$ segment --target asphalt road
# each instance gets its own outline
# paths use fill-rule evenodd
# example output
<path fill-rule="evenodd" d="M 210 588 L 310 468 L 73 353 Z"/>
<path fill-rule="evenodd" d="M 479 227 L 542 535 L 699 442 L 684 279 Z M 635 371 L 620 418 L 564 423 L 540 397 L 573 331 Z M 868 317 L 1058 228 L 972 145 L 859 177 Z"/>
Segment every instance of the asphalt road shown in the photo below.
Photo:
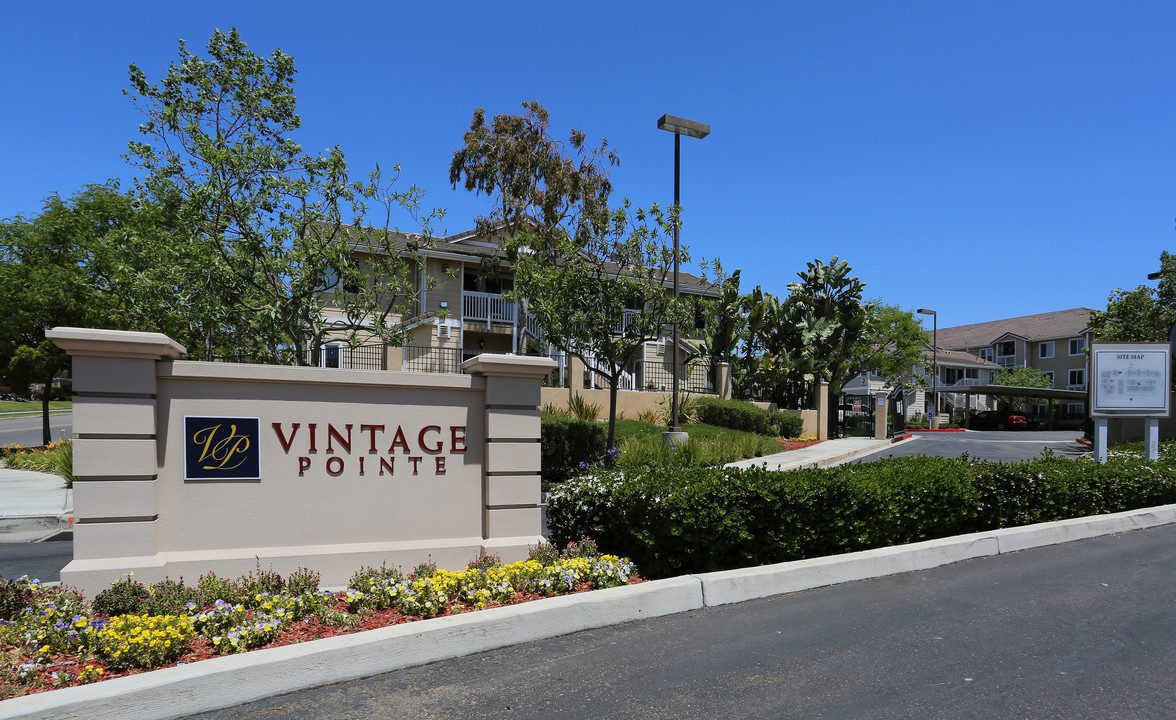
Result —
<path fill-rule="evenodd" d="M 73 558 L 72 531 L 57 534 L 53 539 L 35 543 L 0 543 L 0 578 L 15 579 L 24 575 L 47 582 L 60 580 L 60 572 Z"/>
<path fill-rule="evenodd" d="M 0 445 L 18 444 L 31 447 L 42 445 L 43 417 L 39 414 L 34 416 L 10 417 L 0 416 Z M 50 413 L 51 438 L 55 442 L 60 441 L 63 437 L 72 434 L 72 411 L 63 413 Z"/>
<path fill-rule="evenodd" d="M 595 630 L 283 696 L 200 718 L 503 718 L 969 718 L 1168 719 L 1176 716 L 1176 612 L 1176 587 L 1169 581 L 1176 571 L 1176 525 L 958 563 L 928 571 L 891 576 Z"/>
<path fill-rule="evenodd" d="M 1080 430 L 1061 431 L 986 431 L 915 433 L 912 439 L 873 454 L 865 456 L 854 462 L 869 462 L 891 456 L 926 456 L 959 457 L 966 453 L 971 458 L 1005 461 L 1029 460 L 1040 456 L 1044 449 L 1048 448 L 1057 455 L 1075 457 L 1088 453 L 1088 449 L 1075 441 L 1082 435 Z"/>

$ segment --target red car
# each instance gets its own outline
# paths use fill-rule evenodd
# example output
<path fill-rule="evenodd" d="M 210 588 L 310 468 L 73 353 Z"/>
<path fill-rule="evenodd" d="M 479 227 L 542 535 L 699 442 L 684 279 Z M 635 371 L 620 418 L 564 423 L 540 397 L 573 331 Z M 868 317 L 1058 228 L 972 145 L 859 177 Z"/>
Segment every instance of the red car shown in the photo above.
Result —
<path fill-rule="evenodd" d="M 992 410 L 979 413 L 970 417 L 970 429 L 979 430 L 983 429 L 1006 430 L 1024 430 L 1030 427 L 1029 420 L 1025 415 L 1013 412 Z"/>

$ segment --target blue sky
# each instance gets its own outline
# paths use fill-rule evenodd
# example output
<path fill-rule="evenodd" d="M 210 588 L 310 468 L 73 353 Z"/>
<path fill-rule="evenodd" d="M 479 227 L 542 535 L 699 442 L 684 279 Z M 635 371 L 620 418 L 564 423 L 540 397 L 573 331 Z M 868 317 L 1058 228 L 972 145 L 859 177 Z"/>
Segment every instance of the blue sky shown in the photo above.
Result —
<path fill-rule="evenodd" d="M 340 144 L 356 176 L 401 162 L 401 183 L 425 187 L 429 204 L 446 208 L 445 232 L 468 230 L 488 202 L 448 184 L 448 163 L 476 106 L 491 114 L 519 112 L 522 100 L 536 99 L 548 107 L 559 136 L 574 127 L 619 149 L 622 164 L 612 172 L 616 195 L 640 205 L 672 201 L 672 136 L 655 128 L 663 112 L 712 124 L 711 137 L 683 140 L 683 240 L 697 257 L 720 257 L 727 269 L 743 268 L 743 285 L 781 294 L 808 261 L 839 256 L 867 283 L 866 295 L 908 308 L 935 308 L 944 327 L 1079 306 L 1103 308 L 1110 290 L 1141 285 L 1176 238 L 1175 42 L 1176 3 L 1164 2 L 1025 2 L 653 3 L 452 2 L 412 3 L 203 2 L 19 3 L 5 10 L 6 42 L 0 46 L 4 108 L 0 115 L 0 218 L 37 213 L 45 195 L 69 195 L 86 183 L 121 177 L 126 188 L 134 172 L 120 157 L 142 118 L 123 94 L 130 62 L 158 80 L 175 57 L 179 37 L 200 50 L 214 29 L 236 27 L 255 51 L 266 54 L 279 47 L 297 60 L 301 142 L 308 151 Z"/>

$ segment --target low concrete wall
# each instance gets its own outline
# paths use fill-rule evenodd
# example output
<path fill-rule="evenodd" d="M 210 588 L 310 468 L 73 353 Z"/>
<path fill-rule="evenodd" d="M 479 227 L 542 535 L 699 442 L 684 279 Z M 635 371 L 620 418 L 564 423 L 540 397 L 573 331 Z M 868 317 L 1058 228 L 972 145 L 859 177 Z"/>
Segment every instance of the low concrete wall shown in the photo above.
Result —
<path fill-rule="evenodd" d="M 554 364 L 550 359 L 486 354 L 465 362 L 463 375 L 244 365 L 174 361 L 184 349 L 164 335 L 60 327 L 47 334 L 73 356 L 75 385 L 75 558 L 62 572 L 62 581 L 93 595 L 127 571 L 148 582 L 183 575 L 192 579 L 209 570 L 234 577 L 262 565 L 285 575 L 303 565 L 321 572 L 324 584 L 344 584 L 361 565 L 408 566 L 431 559 L 442 567 L 458 568 L 483 551 L 517 561 L 540 539 L 539 380 Z"/>

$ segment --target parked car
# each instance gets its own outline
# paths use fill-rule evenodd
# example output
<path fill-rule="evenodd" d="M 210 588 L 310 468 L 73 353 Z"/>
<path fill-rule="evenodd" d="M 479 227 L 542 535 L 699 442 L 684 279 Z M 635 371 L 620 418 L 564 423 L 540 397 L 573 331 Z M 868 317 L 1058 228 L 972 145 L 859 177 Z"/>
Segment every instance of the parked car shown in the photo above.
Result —
<path fill-rule="evenodd" d="M 983 429 L 1006 430 L 1017 430 L 1030 429 L 1031 425 L 1026 415 L 1014 412 L 993 410 L 981 412 L 972 416 L 970 420 L 970 429 L 979 430 Z"/>

